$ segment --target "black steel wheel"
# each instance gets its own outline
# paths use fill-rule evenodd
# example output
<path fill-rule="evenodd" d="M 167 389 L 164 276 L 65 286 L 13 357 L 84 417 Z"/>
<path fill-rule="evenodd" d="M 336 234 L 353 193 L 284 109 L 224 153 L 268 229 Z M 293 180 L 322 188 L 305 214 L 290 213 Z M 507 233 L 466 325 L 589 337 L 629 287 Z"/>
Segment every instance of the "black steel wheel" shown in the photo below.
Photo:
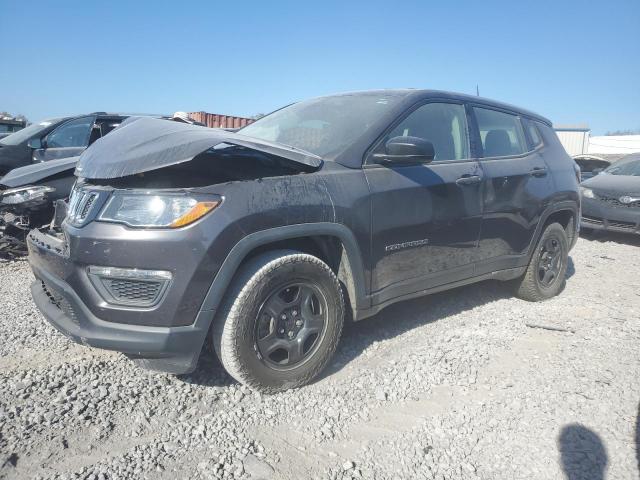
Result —
<path fill-rule="evenodd" d="M 542 301 L 557 295 L 564 288 L 566 272 L 568 265 L 568 256 L 569 246 L 566 232 L 560 224 L 552 223 L 546 227 L 542 233 L 528 267 L 524 275 L 516 281 L 517 291 L 517 296 L 527 301 Z"/>
<path fill-rule="evenodd" d="M 539 253 L 538 266 L 538 281 L 543 288 L 548 288 L 552 286 L 554 282 L 558 280 L 562 265 L 562 256 L 563 252 L 558 238 L 551 236 L 545 240 Z"/>
<path fill-rule="evenodd" d="M 326 299 L 318 287 L 308 282 L 298 282 L 279 287 L 270 295 L 260 309 L 256 320 L 255 347 L 257 354 L 269 367 L 278 370 L 286 370 L 294 367 L 311 357 L 319 344 L 326 327 L 328 310 Z"/>

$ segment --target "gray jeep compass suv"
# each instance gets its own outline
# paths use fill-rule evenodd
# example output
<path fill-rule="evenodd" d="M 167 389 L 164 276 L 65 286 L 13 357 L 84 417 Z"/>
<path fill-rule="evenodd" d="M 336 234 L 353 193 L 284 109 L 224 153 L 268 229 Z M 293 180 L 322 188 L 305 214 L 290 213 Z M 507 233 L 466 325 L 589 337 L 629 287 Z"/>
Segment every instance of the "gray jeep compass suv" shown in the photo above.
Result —
<path fill-rule="evenodd" d="M 579 170 L 560 144 L 547 119 L 515 107 L 475 97 L 436 91 L 387 90 L 343 94 L 302 101 L 279 110 L 234 133 L 149 118 L 132 118 L 83 153 L 76 169 L 77 181 L 68 204 L 57 202 L 59 223 L 28 234 L 29 258 L 36 280 L 31 287 L 35 302 L 51 323 L 70 338 L 85 345 L 121 351 L 147 368 L 177 373 L 193 371 L 205 342 L 211 342 L 228 373 L 250 387 L 271 392 L 304 385 L 322 371 L 334 352 L 346 317 L 361 321 L 394 302 L 487 279 L 511 280 L 519 297 L 535 302 L 559 294 L 564 284 L 569 252 L 576 240 L 580 207 Z"/>

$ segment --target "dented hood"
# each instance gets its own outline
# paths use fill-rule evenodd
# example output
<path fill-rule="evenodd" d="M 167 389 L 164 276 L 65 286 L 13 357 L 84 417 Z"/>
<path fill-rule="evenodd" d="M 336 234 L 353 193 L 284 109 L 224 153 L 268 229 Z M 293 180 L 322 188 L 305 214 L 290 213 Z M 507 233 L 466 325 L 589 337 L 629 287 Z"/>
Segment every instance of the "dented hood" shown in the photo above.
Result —
<path fill-rule="evenodd" d="M 316 169 L 322 165 L 322 159 L 308 152 L 284 145 L 256 139 L 232 132 L 148 117 L 131 117 L 107 135 L 96 142 L 81 155 L 76 170 L 76 176 L 92 179 L 107 179 L 127 176 L 154 170 L 189 161 L 198 155 L 217 145 L 230 144 L 248 148 L 284 158 L 293 162 Z"/>

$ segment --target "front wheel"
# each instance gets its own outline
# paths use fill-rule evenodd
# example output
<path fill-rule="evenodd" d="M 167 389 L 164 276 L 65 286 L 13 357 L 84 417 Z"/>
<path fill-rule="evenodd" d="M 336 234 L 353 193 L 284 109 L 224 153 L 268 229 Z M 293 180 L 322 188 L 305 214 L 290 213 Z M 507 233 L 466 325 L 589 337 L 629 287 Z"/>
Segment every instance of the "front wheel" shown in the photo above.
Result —
<path fill-rule="evenodd" d="M 344 301 L 339 282 L 330 268 L 317 257 L 294 251 L 276 251 L 260 255 L 250 260 L 241 269 L 232 283 L 213 326 L 213 341 L 216 352 L 227 372 L 238 381 L 254 389 L 267 392 L 275 392 L 298 387 L 308 383 L 323 370 L 334 353 L 344 323 Z"/>
<path fill-rule="evenodd" d="M 568 242 L 566 233 L 563 227 L 557 223 L 552 223 L 545 228 L 539 240 L 526 272 L 517 282 L 517 296 L 528 301 L 542 301 L 557 295 L 563 288 L 565 284 L 565 277 L 568 264 Z"/>

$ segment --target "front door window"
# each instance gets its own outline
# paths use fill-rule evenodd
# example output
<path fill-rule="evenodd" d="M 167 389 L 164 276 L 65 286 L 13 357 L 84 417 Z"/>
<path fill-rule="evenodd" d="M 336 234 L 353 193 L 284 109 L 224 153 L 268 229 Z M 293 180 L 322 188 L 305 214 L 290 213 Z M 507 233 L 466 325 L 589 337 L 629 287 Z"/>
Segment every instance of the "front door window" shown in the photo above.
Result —
<path fill-rule="evenodd" d="M 65 123 L 48 135 L 47 140 L 47 148 L 87 147 L 89 142 L 89 137 L 94 121 L 94 117 L 82 117 Z"/>

